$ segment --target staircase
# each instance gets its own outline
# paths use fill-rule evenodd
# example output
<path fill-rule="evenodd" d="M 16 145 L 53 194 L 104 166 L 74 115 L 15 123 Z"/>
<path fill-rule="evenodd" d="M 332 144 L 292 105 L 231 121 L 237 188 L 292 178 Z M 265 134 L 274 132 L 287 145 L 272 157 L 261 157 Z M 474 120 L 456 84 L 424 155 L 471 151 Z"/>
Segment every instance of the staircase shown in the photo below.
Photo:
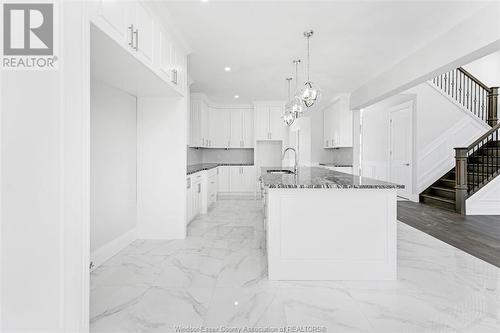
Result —
<path fill-rule="evenodd" d="M 467 147 L 455 148 L 456 166 L 420 194 L 420 201 L 427 204 L 443 209 L 454 211 L 465 215 L 465 203 L 467 199 L 500 174 L 500 123 L 498 123 L 498 87 L 489 88 L 461 67 L 434 78 L 431 82 L 481 120 L 487 123 L 491 129 Z"/>

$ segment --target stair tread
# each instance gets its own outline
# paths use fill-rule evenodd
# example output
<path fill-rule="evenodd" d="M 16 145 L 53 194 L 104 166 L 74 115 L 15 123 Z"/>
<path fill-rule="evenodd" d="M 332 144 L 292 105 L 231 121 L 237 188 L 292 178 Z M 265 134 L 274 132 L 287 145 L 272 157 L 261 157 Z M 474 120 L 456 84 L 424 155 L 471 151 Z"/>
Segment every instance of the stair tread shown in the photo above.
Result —
<path fill-rule="evenodd" d="M 452 204 L 455 204 L 455 201 L 450 199 L 443 198 L 441 197 L 428 194 L 422 194 L 422 197 L 427 198 L 434 200 L 435 200 Z"/>
<path fill-rule="evenodd" d="M 437 186 L 431 186 L 431 189 L 433 189 L 449 192 L 453 192 L 454 194 L 455 190 L 454 188 L 449 188 Z"/>

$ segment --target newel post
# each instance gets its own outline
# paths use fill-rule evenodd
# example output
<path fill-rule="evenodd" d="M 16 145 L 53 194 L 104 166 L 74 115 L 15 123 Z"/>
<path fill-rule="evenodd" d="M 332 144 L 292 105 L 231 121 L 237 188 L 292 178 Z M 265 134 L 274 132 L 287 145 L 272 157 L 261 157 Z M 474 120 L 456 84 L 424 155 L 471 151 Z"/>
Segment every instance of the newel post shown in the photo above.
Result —
<path fill-rule="evenodd" d="M 490 87 L 490 91 L 488 94 L 488 116 L 487 120 L 488 124 L 492 127 L 496 125 L 498 121 L 498 99 L 499 87 L 492 87 L 491 89 Z"/>
<path fill-rule="evenodd" d="M 455 189 L 456 197 L 456 212 L 465 215 L 465 205 L 468 193 L 468 188 L 467 165 L 467 154 L 468 148 L 455 148 L 455 152 L 456 166 L 455 171 L 456 181 Z"/>

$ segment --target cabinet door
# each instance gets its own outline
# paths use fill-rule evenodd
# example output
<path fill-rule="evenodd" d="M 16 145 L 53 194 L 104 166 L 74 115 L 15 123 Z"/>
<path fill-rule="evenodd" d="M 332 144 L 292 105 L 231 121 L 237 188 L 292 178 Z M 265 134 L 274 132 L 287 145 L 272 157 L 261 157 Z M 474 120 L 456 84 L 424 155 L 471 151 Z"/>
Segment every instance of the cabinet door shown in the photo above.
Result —
<path fill-rule="evenodd" d="M 193 213 L 192 204 L 193 204 L 192 199 L 192 186 L 191 179 L 189 176 L 187 179 L 186 199 L 186 210 L 187 210 L 186 214 L 186 218 L 188 223 L 191 221 Z"/>
<path fill-rule="evenodd" d="M 269 113 L 270 135 L 270 139 L 273 140 L 284 140 L 285 125 L 282 119 L 283 108 L 281 107 L 280 107 L 273 106 L 269 108 Z"/>
<path fill-rule="evenodd" d="M 209 120 L 210 126 L 209 130 L 211 143 L 211 147 L 216 148 L 227 148 L 229 144 L 230 123 L 229 114 L 229 110 L 223 109 L 209 108 L 209 114 L 210 112 Z"/>
<path fill-rule="evenodd" d="M 154 18 L 144 4 L 140 2 L 135 2 L 135 15 L 134 28 L 136 31 L 134 38 L 135 38 L 135 44 L 138 54 L 146 63 L 153 64 L 154 35 Z"/>
<path fill-rule="evenodd" d="M 339 133 L 340 131 L 339 147 L 352 147 L 353 136 L 353 132 L 352 113 L 349 107 L 349 103 L 346 103 L 340 115 L 340 128 Z"/>
<path fill-rule="evenodd" d="M 236 166 L 232 166 L 234 167 L 230 167 L 230 192 L 244 192 L 243 173 L 242 167 Z"/>
<path fill-rule="evenodd" d="M 255 108 L 254 115 L 254 125 L 255 141 L 262 140 L 269 140 L 269 107 L 265 106 L 259 106 Z"/>
<path fill-rule="evenodd" d="M 328 148 L 329 146 L 329 134 L 328 136 L 329 128 L 329 117 L 330 113 L 328 108 L 323 111 L 323 146 L 324 148 Z"/>
<path fill-rule="evenodd" d="M 254 166 L 246 166 L 242 167 L 242 191 L 240 192 L 254 192 L 256 188 L 257 179 L 256 178 L 256 170 Z"/>
<path fill-rule="evenodd" d="M 221 166 L 223 167 L 218 167 L 218 192 L 230 192 L 230 171 L 231 167 Z"/>
<path fill-rule="evenodd" d="M 208 106 L 204 101 L 200 101 L 200 103 L 201 125 L 200 123 L 201 129 L 202 147 L 210 147 L 210 139 L 209 126 L 210 116 L 208 108 Z"/>
<path fill-rule="evenodd" d="M 157 34 L 158 60 L 158 66 L 162 75 L 163 75 L 165 80 L 171 81 L 172 77 L 172 72 L 173 62 L 171 57 L 172 47 L 172 41 L 169 35 L 165 31 L 164 29 L 160 28 L 157 30 Z"/>
<path fill-rule="evenodd" d="M 243 121 L 243 114 L 241 109 L 231 109 L 230 112 L 231 129 L 230 133 L 230 148 L 243 148 L 243 137 L 242 133 Z"/>
<path fill-rule="evenodd" d="M 110 36 L 122 43 L 128 44 L 131 40 L 132 32 L 131 28 L 129 28 L 132 23 L 129 19 L 131 14 L 131 5 L 126 3 L 121 3 L 115 0 L 101 0 L 99 8 L 99 15 L 105 25 L 103 27 Z"/>
<path fill-rule="evenodd" d="M 243 143 L 243 147 L 246 148 L 253 148 L 254 146 L 254 114 L 253 109 L 244 109 L 242 110 L 243 118 L 242 137 Z"/>
<path fill-rule="evenodd" d="M 201 119 L 201 101 L 196 100 L 192 100 L 190 104 L 190 128 L 191 142 L 190 147 L 202 147 Z"/>
<path fill-rule="evenodd" d="M 176 85 L 181 93 L 185 93 L 187 86 L 187 56 L 183 50 L 174 44 L 173 45 L 173 54 L 172 56 L 174 60 L 173 68 L 175 71 L 175 79 L 173 80 Z"/>

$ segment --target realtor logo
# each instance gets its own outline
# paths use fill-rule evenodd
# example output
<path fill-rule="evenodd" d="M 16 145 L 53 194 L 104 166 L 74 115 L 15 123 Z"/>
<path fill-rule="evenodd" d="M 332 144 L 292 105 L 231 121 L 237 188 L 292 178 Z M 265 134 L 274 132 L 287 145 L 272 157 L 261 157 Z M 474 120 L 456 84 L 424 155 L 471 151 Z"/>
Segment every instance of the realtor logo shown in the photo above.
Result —
<path fill-rule="evenodd" d="M 57 59 L 54 49 L 55 40 L 54 35 L 54 3 L 3 3 L 3 52 L 2 67 L 5 69 L 54 69 L 54 63 Z"/>

